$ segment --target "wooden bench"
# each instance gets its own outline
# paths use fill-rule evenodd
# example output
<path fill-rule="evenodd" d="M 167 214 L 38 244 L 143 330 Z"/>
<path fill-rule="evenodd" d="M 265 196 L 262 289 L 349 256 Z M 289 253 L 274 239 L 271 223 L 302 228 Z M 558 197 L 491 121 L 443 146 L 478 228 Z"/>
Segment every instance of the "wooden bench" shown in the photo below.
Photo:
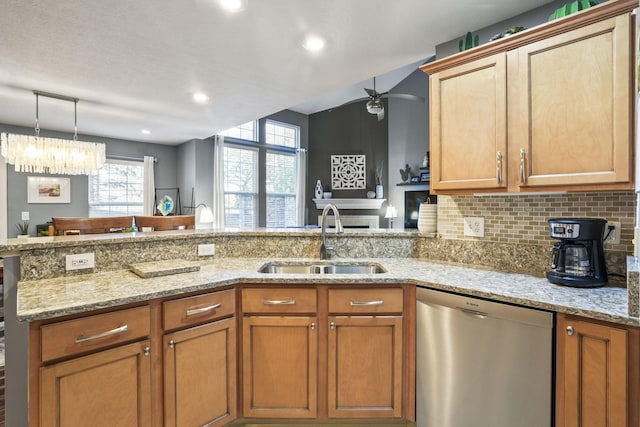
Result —
<path fill-rule="evenodd" d="M 99 234 L 115 232 L 119 232 L 123 229 L 130 229 L 133 224 L 133 216 L 121 216 L 119 217 L 96 217 L 92 218 L 84 217 L 57 217 L 52 218 L 55 231 L 57 235 Z"/>
<path fill-rule="evenodd" d="M 146 231 L 142 229 L 148 227 L 153 229 L 153 231 L 161 231 L 183 229 L 191 229 L 195 228 L 195 215 L 177 215 L 173 216 L 135 216 L 135 223 L 139 231 Z"/>

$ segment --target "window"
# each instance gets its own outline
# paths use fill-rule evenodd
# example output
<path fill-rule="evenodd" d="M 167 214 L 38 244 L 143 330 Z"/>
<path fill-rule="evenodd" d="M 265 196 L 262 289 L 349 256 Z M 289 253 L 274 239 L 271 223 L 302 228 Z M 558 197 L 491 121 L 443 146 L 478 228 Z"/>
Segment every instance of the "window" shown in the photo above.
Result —
<path fill-rule="evenodd" d="M 230 137 L 244 140 L 253 141 L 257 141 L 257 121 L 253 121 L 231 128 L 221 133 L 226 137 Z"/>
<path fill-rule="evenodd" d="M 88 179 L 89 195 L 89 217 L 101 217 L 131 215 L 142 215 L 144 211 L 144 162 L 114 160 L 108 159 L 106 163 L 99 169 L 95 175 L 89 175 Z"/>
<path fill-rule="evenodd" d="M 265 127 L 265 132 L 266 144 L 283 146 L 293 148 L 299 148 L 299 127 L 267 120 Z"/>
<path fill-rule="evenodd" d="M 264 140 L 252 142 L 232 136 L 243 133 L 236 128 L 223 132 L 226 137 L 224 152 L 225 226 L 236 228 L 250 228 L 258 226 L 277 227 L 298 226 L 298 169 L 296 151 L 300 144 L 299 139 L 300 131 L 298 126 L 266 120 L 264 131 Z M 252 130 L 257 133 L 257 125 Z"/>
<path fill-rule="evenodd" d="M 256 149 L 224 146 L 224 181 L 225 203 L 225 226 L 235 228 L 251 228 L 257 226 L 258 189 L 257 180 L 258 151 Z"/>

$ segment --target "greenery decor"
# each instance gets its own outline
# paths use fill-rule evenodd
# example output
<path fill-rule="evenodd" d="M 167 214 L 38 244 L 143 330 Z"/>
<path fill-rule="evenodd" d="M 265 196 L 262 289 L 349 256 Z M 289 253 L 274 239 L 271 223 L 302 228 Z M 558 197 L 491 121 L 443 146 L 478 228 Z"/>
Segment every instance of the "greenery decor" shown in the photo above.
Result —
<path fill-rule="evenodd" d="M 556 11 L 549 16 L 549 21 L 552 21 L 588 8 L 596 5 L 599 3 L 595 0 L 578 0 L 567 4 L 555 10 Z"/>
<path fill-rule="evenodd" d="M 28 221 L 24 221 L 21 223 L 16 224 L 16 227 L 18 231 L 18 235 L 28 235 L 29 233 L 29 223 Z"/>
<path fill-rule="evenodd" d="M 459 41 L 459 51 L 461 52 L 470 49 L 479 45 L 479 36 L 476 34 L 474 37 L 471 32 L 468 32 L 464 38 L 460 40 Z"/>

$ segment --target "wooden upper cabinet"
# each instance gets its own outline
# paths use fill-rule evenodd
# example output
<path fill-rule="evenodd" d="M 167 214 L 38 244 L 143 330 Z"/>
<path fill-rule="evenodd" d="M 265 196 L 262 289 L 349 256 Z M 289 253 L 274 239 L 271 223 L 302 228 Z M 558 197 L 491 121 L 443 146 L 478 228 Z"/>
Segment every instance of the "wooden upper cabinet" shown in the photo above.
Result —
<path fill-rule="evenodd" d="M 613 0 L 570 16 L 423 66 L 422 70 L 430 75 L 430 111 L 431 189 L 437 193 L 458 193 L 569 190 L 608 190 L 633 188 L 633 56 L 634 17 L 630 13 L 638 4 L 630 0 Z"/>
<path fill-rule="evenodd" d="M 627 14 L 600 22 L 522 47 L 508 54 L 508 79 L 511 83 L 509 95 L 509 133 L 510 163 L 517 166 L 509 178 L 517 187 L 595 184 L 629 183 L 632 178 L 632 121 L 631 110 L 632 82 L 631 16 Z"/>
<path fill-rule="evenodd" d="M 430 82 L 430 104 L 431 126 L 430 134 L 431 166 L 431 188 L 439 190 L 474 189 L 490 189 L 506 187 L 507 133 L 506 110 L 507 105 L 506 90 L 506 57 L 504 53 L 499 53 L 490 57 L 448 69 L 431 75 Z"/>

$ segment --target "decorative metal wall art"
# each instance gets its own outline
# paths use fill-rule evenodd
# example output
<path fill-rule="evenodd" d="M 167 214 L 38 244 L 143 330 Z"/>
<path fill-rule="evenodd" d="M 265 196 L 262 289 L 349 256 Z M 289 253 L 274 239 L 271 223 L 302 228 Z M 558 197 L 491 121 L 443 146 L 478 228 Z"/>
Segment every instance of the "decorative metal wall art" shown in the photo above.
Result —
<path fill-rule="evenodd" d="M 343 189 L 362 189 L 366 188 L 366 164 L 365 155 L 331 155 L 331 162 L 332 189 L 336 190 Z"/>

